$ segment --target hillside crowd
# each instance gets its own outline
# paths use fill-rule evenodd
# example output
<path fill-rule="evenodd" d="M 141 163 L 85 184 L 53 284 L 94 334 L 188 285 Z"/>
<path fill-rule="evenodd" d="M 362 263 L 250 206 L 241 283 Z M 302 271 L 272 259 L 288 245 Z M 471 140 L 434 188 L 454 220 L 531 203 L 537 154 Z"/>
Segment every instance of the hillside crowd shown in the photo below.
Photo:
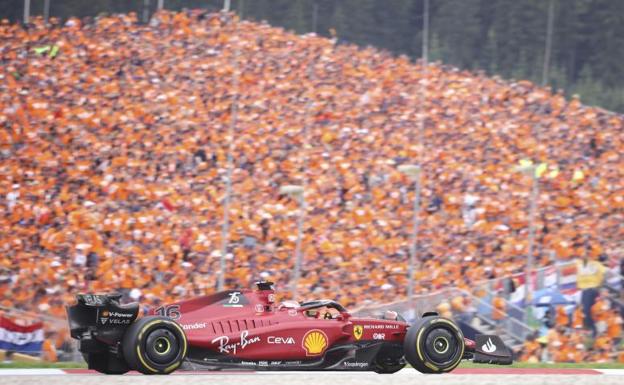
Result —
<path fill-rule="evenodd" d="M 2 21 L 0 29 L 0 305 L 64 317 L 64 307 L 77 292 L 117 290 L 149 306 L 215 290 L 219 268 L 228 147 L 233 143 L 231 223 L 226 280 L 227 287 L 247 287 L 258 278 L 269 278 L 285 288 L 291 276 L 299 211 L 298 202 L 278 192 L 283 184 L 305 185 L 305 211 L 301 297 L 335 298 L 347 306 L 390 301 L 405 297 L 415 184 L 398 170 L 399 165 L 421 162 L 422 191 L 416 293 L 422 293 L 451 284 L 470 290 L 475 281 L 522 272 L 528 245 L 528 202 L 532 178 L 516 170 L 519 164 L 540 164 L 536 227 L 536 266 L 579 257 L 621 259 L 624 230 L 624 118 L 523 81 L 510 81 L 436 64 L 422 65 L 372 48 L 361 48 L 313 35 L 298 36 L 264 24 L 238 20 L 234 15 L 189 11 L 157 13 L 147 25 L 138 23 L 134 14 L 50 22 L 49 26 L 36 19 L 27 28 Z"/>
<path fill-rule="evenodd" d="M 581 306 L 576 306 L 571 316 L 566 311 L 564 306 L 555 306 L 554 320 L 546 321 L 547 331 L 545 335 L 539 337 L 537 332 L 529 336 L 521 350 L 520 360 L 528 362 L 537 362 L 544 361 L 562 363 L 567 362 L 571 363 L 592 362 L 604 363 L 616 361 L 624 364 L 624 350 L 621 345 L 622 339 L 622 326 L 623 322 L 621 310 L 611 304 L 606 294 L 605 292 L 591 308 L 591 317 L 598 327 L 594 335 L 590 329 L 585 328 L 584 315 Z"/>

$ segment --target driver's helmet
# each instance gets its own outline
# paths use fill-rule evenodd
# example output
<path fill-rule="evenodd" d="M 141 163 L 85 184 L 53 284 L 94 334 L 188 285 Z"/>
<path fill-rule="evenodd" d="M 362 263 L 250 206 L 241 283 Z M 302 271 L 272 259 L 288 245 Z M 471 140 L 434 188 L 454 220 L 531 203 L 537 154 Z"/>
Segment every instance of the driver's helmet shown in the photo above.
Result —
<path fill-rule="evenodd" d="M 305 311 L 306 316 L 312 318 L 320 318 L 320 311 L 317 309 L 310 309 Z"/>
<path fill-rule="evenodd" d="M 297 301 L 291 300 L 282 301 L 279 307 L 282 308 L 292 309 L 299 308 L 300 306 L 300 305 Z"/>
<path fill-rule="evenodd" d="M 293 311 L 290 309 L 297 309 L 301 306 L 300 305 L 297 301 L 291 300 L 287 300 L 282 302 L 281 302 L 278 307 L 278 311 L 283 310 Z"/>
<path fill-rule="evenodd" d="M 394 311 L 390 310 L 386 310 L 384 314 L 383 319 L 390 320 L 397 320 L 398 318 L 398 313 Z"/>

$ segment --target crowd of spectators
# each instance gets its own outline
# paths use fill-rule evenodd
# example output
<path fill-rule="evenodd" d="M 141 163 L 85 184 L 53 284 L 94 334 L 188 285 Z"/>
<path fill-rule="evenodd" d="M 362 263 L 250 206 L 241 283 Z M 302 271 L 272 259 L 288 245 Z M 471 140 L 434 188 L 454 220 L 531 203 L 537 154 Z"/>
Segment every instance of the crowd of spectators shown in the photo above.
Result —
<path fill-rule="evenodd" d="M 586 259 L 578 259 L 577 264 L 577 275 L 578 303 L 572 305 L 551 305 L 542 319 L 543 325 L 542 329 L 529 336 L 520 352 L 520 358 L 525 361 L 532 362 L 544 361 L 577 363 L 590 361 L 601 363 L 615 361 L 624 363 L 624 345 L 622 345 L 622 327 L 624 323 L 624 304 L 621 300 L 621 296 L 624 292 L 621 287 L 621 275 L 619 278 L 620 296 L 609 291 L 616 291 L 605 278 L 604 272 L 606 268 L 598 261 L 590 261 Z"/>
<path fill-rule="evenodd" d="M 539 181 L 536 266 L 582 256 L 620 258 L 624 215 L 623 118 L 524 81 L 508 81 L 434 63 L 425 72 L 420 64 L 373 48 L 362 48 L 313 35 L 299 36 L 265 24 L 241 21 L 231 14 L 157 12 L 148 24 L 138 23 L 134 13 L 46 24 L 36 18 L 27 28 L 4 21 L 0 24 L 0 272 L 0 306 L 23 308 L 61 317 L 76 292 L 118 290 L 147 305 L 215 291 L 218 276 L 228 147 L 233 140 L 231 224 L 226 276 L 227 287 L 246 287 L 259 278 L 269 278 L 284 288 L 290 279 L 296 237 L 297 201 L 278 193 L 282 184 L 305 184 L 306 217 L 304 225 L 301 297 L 334 297 L 347 306 L 396 300 L 406 295 L 414 184 L 397 170 L 398 165 L 419 161 L 422 167 L 422 206 L 415 293 L 421 293 L 450 284 L 469 289 L 473 282 L 523 271 L 528 244 L 528 201 L 531 178 L 517 171 L 520 163 L 542 164 Z"/>
<path fill-rule="evenodd" d="M 555 312 L 554 319 L 547 321 L 547 333 L 541 337 L 536 333 L 528 337 L 522 349 L 519 357 L 522 361 L 537 362 L 541 361 L 563 363 L 597 362 L 602 363 L 615 361 L 624 363 L 624 349 L 621 345 L 623 320 L 620 311 L 611 305 L 607 296 L 603 294 L 592 307 L 591 319 L 596 323 L 598 329 L 594 332 L 584 327 L 584 313 L 581 306 L 576 306 L 571 317 L 563 306 L 557 306 Z"/>

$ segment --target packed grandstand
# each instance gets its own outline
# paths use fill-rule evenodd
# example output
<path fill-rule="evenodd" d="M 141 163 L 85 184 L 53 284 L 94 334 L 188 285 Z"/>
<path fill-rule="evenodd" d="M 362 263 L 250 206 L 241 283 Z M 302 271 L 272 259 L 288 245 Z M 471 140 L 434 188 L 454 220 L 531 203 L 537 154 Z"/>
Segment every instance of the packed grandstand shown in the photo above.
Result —
<path fill-rule="evenodd" d="M 424 72 L 421 65 L 383 51 L 346 44 L 311 34 L 299 36 L 265 24 L 241 21 L 229 14 L 188 11 L 156 13 L 148 25 L 138 23 L 135 15 L 102 16 L 88 21 L 73 19 L 46 26 L 38 19 L 27 29 L 4 21 L 0 26 L 0 197 L 0 304 L 6 312 L 21 310 L 64 318 L 64 307 L 79 292 L 119 292 L 147 307 L 217 290 L 228 143 L 233 139 L 233 160 L 230 244 L 227 256 L 226 287 L 248 287 L 259 278 L 268 278 L 285 287 L 291 279 L 298 202 L 278 192 L 284 184 L 305 184 L 306 213 L 300 298 L 334 298 L 349 308 L 405 299 L 414 185 L 397 167 L 421 159 L 423 195 L 415 294 L 424 294 L 452 285 L 482 299 L 475 283 L 512 276 L 512 286 L 522 286 L 528 248 L 528 202 L 532 177 L 517 172 L 517 165 L 532 163 L 538 166 L 540 188 L 536 229 L 536 268 L 577 260 L 612 269 L 622 256 L 624 209 L 623 117 L 524 81 L 504 80 L 433 63 Z M 579 305 L 552 307 L 553 317 L 545 333 L 530 336 L 519 353 L 522 360 L 585 361 L 624 361 L 620 342 L 622 317 L 599 282 L 584 288 L 600 293 L 587 312 Z M 452 316 L 466 312 L 463 296 L 440 306 Z M 505 319 L 505 302 L 492 295 L 492 319 Z M 233 99 L 239 104 L 233 138 L 228 136 Z M 60 348 L 67 334 L 58 330 L 45 333 Z M 418 142 L 419 121 L 425 116 L 423 141 Z M 513 291 L 492 287 L 508 299 Z"/>

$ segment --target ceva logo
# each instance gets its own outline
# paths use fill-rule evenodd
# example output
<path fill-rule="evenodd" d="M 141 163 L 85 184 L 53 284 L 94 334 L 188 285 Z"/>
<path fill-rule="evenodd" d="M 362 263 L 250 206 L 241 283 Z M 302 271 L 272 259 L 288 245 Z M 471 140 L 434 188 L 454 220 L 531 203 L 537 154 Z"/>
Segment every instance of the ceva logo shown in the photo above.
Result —
<path fill-rule="evenodd" d="M 267 339 L 267 343 L 272 344 L 286 344 L 290 345 L 295 344 L 295 341 L 293 337 L 286 337 L 272 336 L 268 336 Z"/>

